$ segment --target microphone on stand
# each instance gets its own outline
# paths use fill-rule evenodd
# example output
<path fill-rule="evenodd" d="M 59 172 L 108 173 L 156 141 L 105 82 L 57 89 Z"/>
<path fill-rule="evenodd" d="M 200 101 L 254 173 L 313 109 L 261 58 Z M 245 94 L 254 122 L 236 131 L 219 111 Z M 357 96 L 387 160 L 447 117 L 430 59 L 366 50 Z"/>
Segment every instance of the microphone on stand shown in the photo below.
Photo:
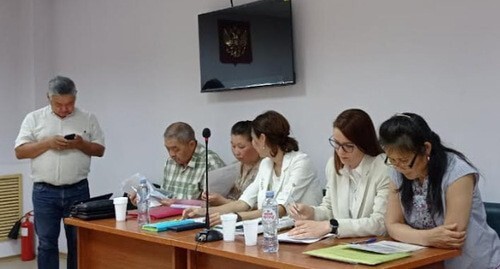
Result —
<path fill-rule="evenodd" d="M 210 229 L 209 205 L 209 201 L 208 196 L 209 198 L 208 175 L 208 142 L 210 135 L 211 137 L 211 132 L 209 128 L 203 128 L 202 134 L 205 140 L 205 165 L 206 163 L 205 171 L 205 182 L 206 204 L 206 208 L 205 223 L 206 229 L 196 234 L 195 240 L 199 242 L 209 242 L 221 240 L 223 239 L 222 233 L 218 232 L 220 231 Z"/>

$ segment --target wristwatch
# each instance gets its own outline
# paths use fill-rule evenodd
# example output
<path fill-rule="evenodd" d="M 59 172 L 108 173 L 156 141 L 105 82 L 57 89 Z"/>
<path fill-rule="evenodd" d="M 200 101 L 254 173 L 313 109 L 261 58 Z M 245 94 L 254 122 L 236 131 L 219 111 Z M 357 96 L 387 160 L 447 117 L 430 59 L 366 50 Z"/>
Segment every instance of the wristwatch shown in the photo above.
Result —
<path fill-rule="evenodd" d="M 330 234 L 331 233 L 336 235 L 337 233 L 339 224 L 337 220 L 333 218 L 329 220 L 331 229 L 331 230 Z"/>

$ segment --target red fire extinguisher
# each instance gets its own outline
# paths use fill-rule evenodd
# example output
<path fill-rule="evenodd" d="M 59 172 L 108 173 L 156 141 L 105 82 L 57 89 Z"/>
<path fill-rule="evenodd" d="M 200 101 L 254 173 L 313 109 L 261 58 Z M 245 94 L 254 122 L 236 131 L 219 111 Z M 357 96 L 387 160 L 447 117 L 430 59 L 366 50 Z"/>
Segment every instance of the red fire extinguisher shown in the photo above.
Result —
<path fill-rule="evenodd" d="M 23 220 L 21 224 L 21 259 L 22 261 L 26 261 L 33 260 L 35 257 L 34 246 L 34 226 L 33 222 L 30 221 L 30 217 L 33 216 L 31 211 L 24 215 Z"/>

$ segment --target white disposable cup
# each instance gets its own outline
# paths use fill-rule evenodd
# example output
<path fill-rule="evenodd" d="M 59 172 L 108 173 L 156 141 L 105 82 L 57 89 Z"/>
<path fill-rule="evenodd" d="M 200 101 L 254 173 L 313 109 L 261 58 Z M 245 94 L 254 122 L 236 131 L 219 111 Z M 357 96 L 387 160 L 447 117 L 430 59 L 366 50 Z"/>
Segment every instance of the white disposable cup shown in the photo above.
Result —
<path fill-rule="evenodd" d="M 113 199 L 113 202 L 115 210 L 115 217 L 116 221 L 125 221 L 126 219 L 126 215 L 128 198 L 126 197 L 118 197 Z"/>
<path fill-rule="evenodd" d="M 230 214 L 224 214 L 220 216 L 221 221 L 222 223 L 223 233 L 223 237 L 224 241 L 234 241 L 235 239 L 235 229 L 237 217 L 237 215 L 233 213 L 228 213 Z"/>
<path fill-rule="evenodd" d="M 248 246 L 255 246 L 257 243 L 257 238 L 258 224 L 259 220 L 257 219 L 252 219 L 254 220 L 249 220 L 243 221 L 244 234 L 245 240 L 245 245 Z"/>

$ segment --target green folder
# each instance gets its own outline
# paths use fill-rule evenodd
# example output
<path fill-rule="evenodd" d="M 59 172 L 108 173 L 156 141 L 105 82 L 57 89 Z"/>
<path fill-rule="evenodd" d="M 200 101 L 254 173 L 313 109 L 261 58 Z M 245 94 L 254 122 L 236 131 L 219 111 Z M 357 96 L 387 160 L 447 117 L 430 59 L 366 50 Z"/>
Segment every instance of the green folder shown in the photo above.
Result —
<path fill-rule="evenodd" d="M 346 245 L 339 245 L 330 247 L 309 251 L 303 252 L 306 254 L 317 257 L 339 261 L 350 263 L 364 264 L 369 265 L 375 265 L 386 262 L 410 256 L 410 253 L 405 253 L 383 254 L 376 253 L 363 251 L 350 248 Z"/>

